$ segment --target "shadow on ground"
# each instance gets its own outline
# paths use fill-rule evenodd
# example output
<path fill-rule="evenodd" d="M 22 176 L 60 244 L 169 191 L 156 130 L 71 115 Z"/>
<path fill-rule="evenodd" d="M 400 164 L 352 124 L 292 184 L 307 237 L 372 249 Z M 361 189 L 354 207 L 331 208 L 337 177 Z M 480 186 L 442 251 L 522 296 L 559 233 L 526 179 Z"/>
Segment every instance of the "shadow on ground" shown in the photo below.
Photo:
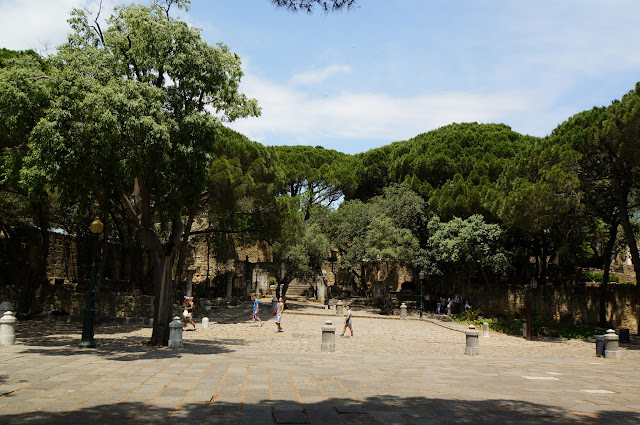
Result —
<path fill-rule="evenodd" d="M 145 403 L 94 404 L 89 408 L 82 408 L 71 411 L 55 412 L 45 406 L 37 412 L 22 414 L 0 414 L 0 424 L 136 424 L 140 423 L 157 424 L 205 424 L 240 423 L 263 424 L 297 423 L 304 424 L 341 424 L 345 423 L 374 424 L 523 424 L 589 424 L 596 423 L 619 424 L 640 423 L 640 412 L 609 410 L 605 409 L 584 413 L 528 402 L 500 399 L 495 400 L 467 401 L 421 397 L 402 398 L 390 396 L 364 397 L 360 400 L 337 398 L 309 403 L 286 399 L 262 400 L 254 402 L 233 402 L 218 400 L 211 402 L 194 403 L 186 402 L 175 409 L 160 407 Z"/>

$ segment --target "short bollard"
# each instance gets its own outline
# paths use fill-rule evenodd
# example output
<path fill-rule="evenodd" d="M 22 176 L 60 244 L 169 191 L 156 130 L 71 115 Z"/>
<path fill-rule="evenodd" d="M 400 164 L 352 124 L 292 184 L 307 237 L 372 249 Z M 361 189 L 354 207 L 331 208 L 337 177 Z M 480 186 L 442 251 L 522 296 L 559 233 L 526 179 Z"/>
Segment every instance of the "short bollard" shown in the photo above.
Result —
<path fill-rule="evenodd" d="M 604 350 L 605 358 L 620 359 L 619 342 L 619 337 L 615 333 L 614 329 L 609 329 L 604 336 L 604 342 L 605 346 Z"/>
<path fill-rule="evenodd" d="M 208 329 L 209 325 L 209 321 L 208 317 L 203 317 L 202 322 L 201 324 L 203 329 Z"/>
<path fill-rule="evenodd" d="M 18 320 L 14 317 L 14 313 L 10 311 L 6 311 L 3 316 L 0 320 L 0 345 L 15 345 L 15 325 Z"/>
<path fill-rule="evenodd" d="M 183 330 L 182 329 L 184 325 L 178 316 L 175 316 L 169 326 L 170 327 L 170 331 L 168 345 L 169 348 L 183 348 L 183 343 L 182 334 Z"/>
<path fill-rule="evenodd" d="M 272 315 L 277 309 L 278 299 L 274 296 L 272 300 L 272 305 L 271 309 Z"/>
<path fill-rule="evenodd" d="M 465 331 L 466 336 L 466 340 L 465 355 L 470 355 L 472 356 L 479 355 L 479 333 L 473 325 L 470 325 L 468 330 Z"/>
<path fill-rule="evenodd" d="M 487 322 L 483 322 L 483 334 L 482 332 L 483 337 L 489 337 L 489 323 Z"/>
<path fill-rule="evenodd" d="M 10 301 L 5 301 L 1 303 L 0 304 L 0 318 L 2 318 L 3 317 L 5 312 L 8 311 L 13 311 L 13 307 Z M 53 304 L 51 307 L 52 311 L 53 309 Z"/>
<path fill-rule="evenodd" d="M 407 307 L 405 303 L 401 303 L 400 308 L 400 319 L 406 319 L 407 317 Z"/>
<path fill-rule="evenodd" d="M 342 301 L 338 301 L 336 304 L 336 315 L 338 316 L 342 316 L 343 314 L 343 305 Z"/>
<path fill-rule="evenodd" d="M 522 326 L 523 339 L 524 337 L 526 340 L 527 334 L 527 325 L 525 321 Z"/>
<path fill-rule="evenodd" d="M 333 321 L 327 320 L 322 328 L 322 336 L 321 351 L 335 352 L 335 333 L 336 327 L 331 326 Z"/>
<path fill-rule="evenodd" d="M 596 349 L 596 356 L 599 357 L 604 357 L 605 355 L 605 350 L 604 335 L 595 335 Z"/>

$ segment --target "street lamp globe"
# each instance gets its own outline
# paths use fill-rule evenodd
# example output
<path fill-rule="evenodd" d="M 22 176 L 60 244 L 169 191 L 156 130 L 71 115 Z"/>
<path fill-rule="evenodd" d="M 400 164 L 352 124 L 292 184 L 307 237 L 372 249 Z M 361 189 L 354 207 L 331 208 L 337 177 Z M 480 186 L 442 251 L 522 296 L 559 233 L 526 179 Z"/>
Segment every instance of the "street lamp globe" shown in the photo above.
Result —
<path fill-rule="evenodd" d="M 90 229 L 93 234 L 98 234 L 102 233 L 104 225 L 98 217 L 95 217 L 95 218 L 90 225 Z"/>

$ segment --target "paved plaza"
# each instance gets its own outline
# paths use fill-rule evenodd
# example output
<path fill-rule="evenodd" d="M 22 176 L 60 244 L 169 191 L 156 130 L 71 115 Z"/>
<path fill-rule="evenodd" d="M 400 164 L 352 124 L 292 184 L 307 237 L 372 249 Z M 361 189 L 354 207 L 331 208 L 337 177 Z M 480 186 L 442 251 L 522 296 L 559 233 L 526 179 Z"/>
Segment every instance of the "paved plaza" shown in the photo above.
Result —
<path fill-rule="evenodd" d="M 531 341 L 492 332 L 489 337 L 480 337 L 480 356 L 465 356 L 465 327 L 427 314 L 424 319 L 381 318 L 370 311 L 354 308 L 354 338 L 341 338 L 342 318 L 316 304 L 293 300 L 282 321 L 283 332 L 276 333 L 269 300 L 263 299 L 261 315 L 264 326 L 251 326 L 250 303 L 211 311 L 209 328 L 184 332 L 184 349 L 152 348 L 145 346 L 151 334 L 151 327 L 106 325 L 96 328 L 97 349 L 76 349 L 81 332 L 79 323 L 28 321 L 18 323 L 16 346 L 0 346 L 0 424 L 294 424 L 593 424 L 640 424 L 640 344 L 634 332 L 631 343 L 622 345 L 621 360 L 597 358 L 593 341 L 553 339 Z M 330 319 L 336 328 L 336 353 L 321 352 L 321 328 Z"/>

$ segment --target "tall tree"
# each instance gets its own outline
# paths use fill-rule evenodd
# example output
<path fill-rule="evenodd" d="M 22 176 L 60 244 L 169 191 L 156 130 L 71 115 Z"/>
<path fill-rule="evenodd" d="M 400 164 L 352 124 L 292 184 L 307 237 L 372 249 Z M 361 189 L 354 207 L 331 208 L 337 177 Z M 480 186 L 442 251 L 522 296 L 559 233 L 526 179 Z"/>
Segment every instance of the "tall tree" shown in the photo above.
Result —
<path fill-rule="evenodd" d="M 580 162 L 583 175 L 583 183 L 592 193 L 609 200 L 604 211 L 607 216 L 605 220 L 613 225 L 619 219 L 629 248 L 637 281 L 640 282 L 640 256 L 630 216 L 639 208 L 635 201 L 640 179 L 640 82 L 634 89 L 607 107 L 597 108 L 577 114 L 554 130 L 553 137 L 568 142 L 582 157 Z M 640 283 L 637 290 L 640 298 Z"/>
<path fill-rule="evenodd" d="M 202 40 L 198 30 L 173 17 L 171 7 L 187 8 L 188 2 L 180 0 L 156 1 L 149 6 L 134 5 L 116 8 L 103 30 L 95 20 L 91 23 L 88 11 L 74 10 L 70 21 L 74 30 L 52 61 L 59 72 L 48 80 L 55 95 L 51 106 L 32 132 L 27 167 L 23 174 L 24 179 L 48 180 L 59 186 L 62 191 L 80 198 L 92 195 L 104 209 L 119 215 L 135 227 L 150 253 L 155 291 L 154 326 L 151 344 L 167 345 L 172 310 L 171 295 L 172 270 L 184 228 L 184 218 L 198 201 L 205 187 L 209 166 L 215 153 L 215 144 L 221 117 L 230 121 L 246 115 L 259 115 L 258 103 L 237 92 L 242 74 L 239 57 L 222 44 L 211 46 Z"/>

